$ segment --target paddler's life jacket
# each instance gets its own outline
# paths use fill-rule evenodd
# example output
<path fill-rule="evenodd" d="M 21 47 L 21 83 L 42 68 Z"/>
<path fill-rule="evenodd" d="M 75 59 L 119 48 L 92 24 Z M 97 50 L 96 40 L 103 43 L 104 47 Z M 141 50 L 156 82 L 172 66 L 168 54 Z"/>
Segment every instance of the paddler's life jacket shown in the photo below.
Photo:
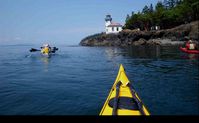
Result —
<path fill-rule="evenodd" d="M 189 47 L 190 50 L 194 50 L 195 49 L 195 45 L 194 44 L 190 44 Z"/>
<path fill-rule="evenodd" d="M 49 54 L 50 52 L 50 48 L 48 47 L 44 47 L 41 51 L 41 53 L 45 54 Z"/>
<path fill-rule="evenodd" d="M 186 43 L 186 48 L 190 50 L 194 50 L 195 49 L 195 45 L 192 43 Z"/>

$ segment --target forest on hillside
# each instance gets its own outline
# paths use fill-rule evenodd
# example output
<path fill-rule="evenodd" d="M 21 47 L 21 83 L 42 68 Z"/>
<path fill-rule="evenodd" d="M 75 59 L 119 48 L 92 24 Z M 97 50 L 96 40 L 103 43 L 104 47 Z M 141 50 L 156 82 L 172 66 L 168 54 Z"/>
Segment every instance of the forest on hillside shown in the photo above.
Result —
<path fill-rule="evenodd" d="M 161 29 L 167 29 L 172 28 L 179 25 L 189 23 L 193 21 L 199 20 L 199 13 L 198 15 L 199 9 L 199 1 L 197 0 L 162 0 L 164 1 L 159 1 L 155 6 L 155 8 L 151 3 L 148 7 L 146 4 L 140 13 L 140 11 L 136 13 L 132 12 L 131 15 L 127 14 L 126 20 L 125 24 L 123 28 L 126 29 L 131 29 L 131 30 L 139 28 L 141 30 L 150 31 L 148 30 L 153 30 L 156 26 L 160 28 Z"/>

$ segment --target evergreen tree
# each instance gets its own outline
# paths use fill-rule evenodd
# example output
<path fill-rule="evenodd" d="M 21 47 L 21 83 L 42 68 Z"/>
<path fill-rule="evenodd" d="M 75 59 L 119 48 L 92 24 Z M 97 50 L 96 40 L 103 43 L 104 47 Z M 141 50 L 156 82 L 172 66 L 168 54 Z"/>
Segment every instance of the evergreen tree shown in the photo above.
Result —
<path fill-rule="evenodd" d="M 174 0 L 168 0 L 169 9 L 173 8 L 176 4 L 176 1 Z"/>
<path fill-rule="evenodd" d="M 127 22 L 130 18 L 129 14 L 127 14 L 126 21 Z"/>
<path fill-rule="evenodd" d="M 176 5 L 178 5 L 182 3 L 182 0 L 176 0 Z"/>
<path fill-rule="evenodd" d="M 168 0 L 164 0 L 163 3 L 163 5 L 165 9 L 169 9 L 169 4 Z"/>
<path fill-rule="evenodd" d="M 199 1 L 196 0 L 195 2 L 191 4 L 191 8 L 193 9 L 193 16 L 194 20 L 199 20 L 199 12 L 198 14 L 199 10 Z"/>
<path fill-rule="evenodd" d="M 142 13 L 148 13 L 149 11 L 149 9 L 147 5 L 145 5 L 142 11 Z"/>
<path fill-rule="evenodd" d="M 160 0 L 156 5 L 155 9 L 156 11 L 160 9 L 163 9 L 164 7 L 162 2 Z"/>
<path fill-rule="evenodd" d="M 133 16 L 135 14 L 134 11 L 132 11 L 131 16 Z"/>
<path fill-rule="evenodd" d="M 164 0 L 163 2 L 159 1 L 156 5 L 154 10 L 152 4 L 150 4 L 150 7 L 146 6 L 145 5 L 143 9 L 141 14 L 140 11 L 137 13 L 132 12 L 132 14 L 131 16 L 127 15 L 125 26 L 126 29 L 134 29 L 139 28 L 142 30 L 148 30 L 152 27 L 150 26 L 160 26 L 161 29 L 165 29 L 174 27 L 179 25 L 182 24 L 197 20 L 199 20 L 199 13 L 198 15 L 199 7 L 199 1 L 197 0 Z"/>
<path fill-rule="evenodd" d="M 154 5 L 150 4 L 149 12 L 151 13 L 155 10 L 153 10 L 153 6 Z"/>

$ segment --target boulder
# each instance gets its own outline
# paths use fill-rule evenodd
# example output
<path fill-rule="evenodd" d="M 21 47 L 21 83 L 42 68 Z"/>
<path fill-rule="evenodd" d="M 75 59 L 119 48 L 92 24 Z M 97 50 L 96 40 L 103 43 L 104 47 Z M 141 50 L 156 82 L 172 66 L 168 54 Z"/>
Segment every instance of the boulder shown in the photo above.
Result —
<path fill-rule="evenodd" d="M 141 45 L 142 45 L 146 44 L 146 40 L 142 38 L 139 39 L 139 40 L 132 43 L 132 45 L 136 46 Z"/>

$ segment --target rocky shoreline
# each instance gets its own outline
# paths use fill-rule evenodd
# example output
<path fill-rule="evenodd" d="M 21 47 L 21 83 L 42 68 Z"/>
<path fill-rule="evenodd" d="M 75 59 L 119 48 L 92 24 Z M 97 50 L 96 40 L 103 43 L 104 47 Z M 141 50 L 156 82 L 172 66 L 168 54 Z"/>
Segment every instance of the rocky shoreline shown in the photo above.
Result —
<path fill-rule="evenodd" d="M 80 45 L 83 46 L 114 46 L 125 47 L 130 46 L 149 45 L 180 45 L 184 44 L 188 37 L 194 41 L 198 44 L 199 40 L 199 31 L 198 27 L 199 25 L 199 21 L 195 21 L 190 23 L 182 25 L 181 25 L 171 29 L 154 31 L 148 31 L 128 30 L 124 30 L 120 32 L 117 34 L 109 34 L 101 33 L 92 35 L 87 37 L 82 40 L 81 39 Z"/>

